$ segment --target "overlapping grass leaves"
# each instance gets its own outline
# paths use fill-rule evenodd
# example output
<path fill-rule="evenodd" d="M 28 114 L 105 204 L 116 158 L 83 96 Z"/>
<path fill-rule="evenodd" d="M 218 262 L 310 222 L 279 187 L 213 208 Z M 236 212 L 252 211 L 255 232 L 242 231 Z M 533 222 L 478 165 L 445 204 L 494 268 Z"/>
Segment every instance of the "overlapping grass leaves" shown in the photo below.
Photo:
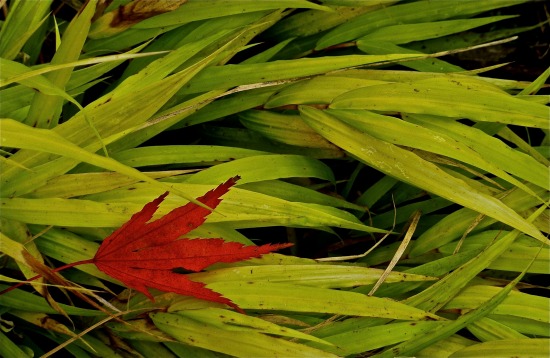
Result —
<path fill-rule="evenodd" d="M 243 179 L 193 237 L 217 237 L 253 244 L 242 229 L 284 226 L 290 234 L 297 228 L 311 229 L 311 235 L 337 233 L 343 237 L 396 231 L 416 209 L 424 211 L 416 236 L 395 270 L 373 296 L 368 293 L 401 242 L 390 242 L 352 264 L 322 263 L 290 256 L 270 255 L 239 264 L 220 265 L 191 276 L 230 297 L 250 313 L 244 317 L 217 305 L 187 297 L 158 293 L 154 303 L 126 291 L 102 304 L 124 310 L 125 323 L 108 318 L 109 331 L 128 352 L 149 356 L 151 352 L 188 356 L 218 352 L 238 356 L 341 356 L 382 349 L 389 355 L 393 344 L 404 354 L 428 354 L 436 350 L 459 356 L 483 352 L 497 341 L 523 348 L 546 343 L 547 298 L 498 288 L 498 282 L 477 276 L 485 269 L 518 272 L 548 273 L 547 229 L 548 161 L 540 151 L 513 134 L 507 126 L 547 128 L 547 99 L 533 96 L 544 84 L 544 75 L 532 84 L 476 76 L 448 63 L 423 57 L 419 45 L 428 43 L 439 52 L 457 44 L 436 45 L 438 39 L 453 39 L 453 34 L 488 23 L 509 21 L 511 17 L 474 15 L 523 1 L 480 2 L 428 1 L 397 2 L 323 1 L 321 5 L 306 1 L 187 1 L 164 5 L 134 1 L 117 10 L 113 4 L 104 10 L 91 0 L 67 26 L 57 27 L 45 12 L 47 1 L 35 8 L 14 0 L 2 29 L 2 61 L 9 72 L 2 75 L 1 141 L 1 197 L 2 251 L 7 257 L 6 274 L 31 277 L 23 250 L 40 260 L 66 263 L 93 257 L 99 241 L 162 190 L 172 191 L 160 214 L 200 195 L 231 176 L 241 175 Z M 76 354 L 114 355 L 116 349 L 102 341 L 103 325 L 80 339 L 54 317 L 61 307 L 75 322 L 78 333 L 104 318 L 106 314 L 71 303 L 52 308 L 44 297 L 19 289 L 0 297 L 1 312 L 26 334 L 43 336 L 54 346 L 73 339 L 66 351 Z M 61 41 L 52 62 L 36 66 L 37 53 L 17 58 L 21 49 L 40 48 L 47 29 L 62 29 Z M 116 282 L 86 264 L 65 276 L 80 284 L 120 292 Z M 207 123 L 190 144 L 142 145 L 160 133 Z M 25 350 L 48 353 L 8 333 L 0 333 L 1 355 L 14 356 Z M 337 158 L 357 166 L 343 191 L 333 189 L 341 176 L 322 160 Z M 132 56 L 137 58 L 100 94 L 91 90 L 111 70 Z M 423 72 L 346 68 L 395 62 Z M 356 183 L 357 173 L 372 167 L 382 173 L 378 183 Z M 361 52 L 338 54 L 338 48 L 355 48 Z M 41 282 L 36 289 L 53 304 Z M 465 326 L 477 339 L 456 332 Z M 257 47 L 258 34 L 271 43 Z M 356 200 L 351 193 L 352 186 L 362 191 Z M 464 41 L 461 46 L 476 45 L 478 40 Z M 82 109 L 82 92 L 90 99 Z M 448 212 L 442 217 L 436 212 L 444 207 Z M 498 40 L 497 31 L 487 35 Z M 299 240 L 298 248 L 310 245 Z"/>

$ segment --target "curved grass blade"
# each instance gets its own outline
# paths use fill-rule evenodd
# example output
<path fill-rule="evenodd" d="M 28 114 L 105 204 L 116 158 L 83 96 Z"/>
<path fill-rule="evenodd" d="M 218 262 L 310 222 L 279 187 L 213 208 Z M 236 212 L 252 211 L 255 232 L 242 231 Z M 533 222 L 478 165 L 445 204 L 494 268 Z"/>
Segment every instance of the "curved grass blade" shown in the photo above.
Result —
<path fill-rule="evenodd" d="M 366 163 L 387 174 L 418 187 L 426 190 L 457 203 L 495 218 L 532 236 L 544 243 L 548 241 L 533 224 L 528 222 L 511 209 L 498 200 L 472 188 L 462 181 L 444 172 L 440 168 L 408 151 L 386 142 L 381 141 L 356 129 L 345 124 L 336 118 L 322 111 L 307 107 L 301 106 L 300 110 L 304 120 L 313 128 L 330 141 L 351 153 Z"/>

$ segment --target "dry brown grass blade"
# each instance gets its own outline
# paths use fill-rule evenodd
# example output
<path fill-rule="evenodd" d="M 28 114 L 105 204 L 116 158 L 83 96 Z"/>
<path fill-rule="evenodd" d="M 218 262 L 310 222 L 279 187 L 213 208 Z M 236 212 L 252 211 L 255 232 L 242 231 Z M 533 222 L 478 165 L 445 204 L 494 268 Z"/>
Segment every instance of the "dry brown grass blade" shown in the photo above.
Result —
<path fill-rule="evenodd" d="M 385 270 L 379 279 L 368 294 L 368 296 L 372 296 L 390 273 L 404 253 L 415 231 L 421 215 L 421 211 L 416 211 L 411 218 L 409 226 L 403 240 L 397 250 L 394 256 Z"/>

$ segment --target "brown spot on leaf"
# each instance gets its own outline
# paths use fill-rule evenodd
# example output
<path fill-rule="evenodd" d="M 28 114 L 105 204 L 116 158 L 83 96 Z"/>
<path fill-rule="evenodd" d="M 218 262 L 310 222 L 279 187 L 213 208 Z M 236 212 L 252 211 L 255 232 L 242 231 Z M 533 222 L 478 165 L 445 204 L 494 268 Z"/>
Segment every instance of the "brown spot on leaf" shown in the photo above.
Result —
<path fill-rule="evenodd" d="M 168 12 L 175 10 L 188 0 L 161 0 L 157 1 L 145 0 L 134 0 L 128 4 L 120 7 L 116 10 L 113 11 L 114 16 L 110 24 L 113 27 L 128 27 L 145 19 Z"/>

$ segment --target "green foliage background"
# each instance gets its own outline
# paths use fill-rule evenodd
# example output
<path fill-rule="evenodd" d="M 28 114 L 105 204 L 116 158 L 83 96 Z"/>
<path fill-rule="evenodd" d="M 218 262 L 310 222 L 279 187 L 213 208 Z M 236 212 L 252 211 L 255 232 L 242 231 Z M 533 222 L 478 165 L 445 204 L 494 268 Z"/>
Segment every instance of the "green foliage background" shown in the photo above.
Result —
<path fill-rule="evenodd" d="M 243 178 L 202 226 L 189 237 L 217 237 L 249 244 L 262 235 L 295 242 L 294 253 L 313 255 L 313 248 L 333 243 L 377 243 L 365 256 L 357 245 L 346 252 L 323 248 L 332 257 L 313 259 L 274 254 L 236 264 L 218 265 L 188 276 L 225 295 L 249 313 L 244 316 L 217 304 L 155 291 L 155 302 L 127 290 L 89 264 L 61 273 L 95 301 L 96 309 L 73 297 L 74 286 L 63 295 L 42 280 L 0 296 L 0 354 L 5 357 L 48 356 L 60 350 L 76 357 L 145 356 L 174 357 L 205 356 L 485 356 L 549 356 L 549 302 L 541 278 L 549 274 L 548 221 L 548 95 L 536 95 L 550 75 L 550 68 L 532 83 L 484 76 L 482 72 L 500 67 L 463 69 L 438 57 L 504 38 L 530 29 L 488 26 L 512 21 L 514 16 L 487 15 L 489 11 L 521 4 L 523 0 L 480 1 L 234 0 L 127 1 L 72 3 L 79 12 L 66 21 L 50 12 L 52 1 L 11 1 L 3 5 L 7 13 L 0 32 L 1 168 L 0 209 L 3 288 L 35 275 L 33 260 L 52 266 L 92 258 L 101 240 L 154 197 L 167 190 L 171 192 L 159 215 L 194 199 L 235 174 Z M 532 143 L 517 135 L 523 130 L 543 139 Z M 484 34 L 466 31 L 483 26 Z"/>

